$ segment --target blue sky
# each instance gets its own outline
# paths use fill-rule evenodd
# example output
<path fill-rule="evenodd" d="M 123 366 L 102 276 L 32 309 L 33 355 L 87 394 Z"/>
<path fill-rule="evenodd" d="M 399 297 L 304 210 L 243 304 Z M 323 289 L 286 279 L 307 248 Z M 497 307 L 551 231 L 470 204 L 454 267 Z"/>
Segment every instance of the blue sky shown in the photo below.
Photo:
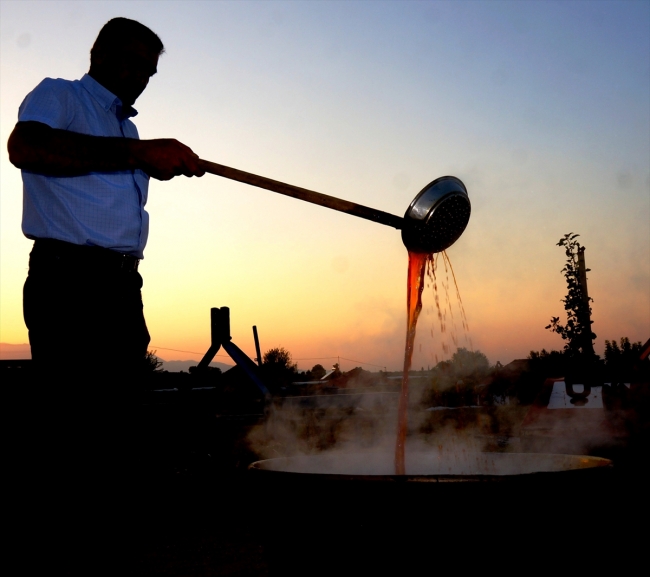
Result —
<path fill-rule="evenodd" d="M 525 356 L 531 348 L 561 348 L 559 337 L 542 330 L 551 316 L 561 315 L 563 253 L 555 244 L 566 231 L 579 232 L 586 248 L 598 350 L 611 338 L 647 339 L 650 334 L 650 2 L 494 2 L 6 2 L 1 2 L 0 133 L 6 143 L 21 100 L 44 76 L 78 78 L 87 70 L 89 49 L 102 23 L 117 14 L 138 19 L 156 31 L 167 46 L 158 73 L 136 105 L 141 138 L 176 137 L 207 159 L 400 214 L 425 183 L 449 173 L 466 182 L 474 209 L 468 230 L 450 250 L 475 345 L 494 362 Z M 286 345 L 298 358 L 330 353 L 398 367 L 404 340 L 406 255 L 398 235 L 390 229 L 207 175 L 204 179 L 151 184 L 151 236 L 144 263 L 146 308 L 154 345 L 201 351 L 208 335 L 208 307 L 230 305 L 243 328 L 239 342 L 250 341 L 250 325 L 257 323 L 269 346 Z M 20 178 L 3 151 L 0 160 L 0 341 L 27 342 L 20 314 L 20 295 L 30 243 L 20 235 Z M 419 364 L 425 364 L 437 344 L 427 341 Z"/>

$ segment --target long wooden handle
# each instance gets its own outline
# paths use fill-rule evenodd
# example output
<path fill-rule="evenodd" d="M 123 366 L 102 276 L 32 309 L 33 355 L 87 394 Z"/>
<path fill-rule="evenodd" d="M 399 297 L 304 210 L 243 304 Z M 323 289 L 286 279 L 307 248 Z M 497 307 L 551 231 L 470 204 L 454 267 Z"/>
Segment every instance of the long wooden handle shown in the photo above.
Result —
<path fill-rule="evenodd" d="M 403 227 L 404 218 L 341 199 L 274 180 L 204 160 L 199 160 L 200 166 L 207 172 L 212 174 L 241 182 L 332 209 L 399 229 Z"/>

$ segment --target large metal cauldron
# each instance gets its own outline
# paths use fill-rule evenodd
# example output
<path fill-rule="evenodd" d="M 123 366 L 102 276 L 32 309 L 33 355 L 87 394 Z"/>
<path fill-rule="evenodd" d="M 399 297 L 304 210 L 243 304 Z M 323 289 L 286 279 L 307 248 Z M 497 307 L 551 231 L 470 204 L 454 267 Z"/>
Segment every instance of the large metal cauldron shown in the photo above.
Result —
<path fill-rule="evenodd" d="M 281 575 L 384 574 L 392 567 L 398 576 L 435 573 L 437 569 L 456 567 L 464 572 L 501 568 L 504 557 L 516 552 L 543 564 L 540 551 L 547 555 L 557 538 L 582 541 L 584 536 L 604 529 L 613 521 L 603 514 L 602 503 L 614 493 L 611 462 L 601 458 L 567 455 L 488 453 L 468 453 L 457 458 L 440 459 L 437 453 L 410 454 L 407 458 L 407 476 L 392 475 L 392 457 L 370 453 L 357 453 L 349 456 L 321 455 L 272 459 L 253 463 L 249 470 L 249 479 L 261 494 L 267 495 L 261 529 L 266 533 L 274 571 Z"/>

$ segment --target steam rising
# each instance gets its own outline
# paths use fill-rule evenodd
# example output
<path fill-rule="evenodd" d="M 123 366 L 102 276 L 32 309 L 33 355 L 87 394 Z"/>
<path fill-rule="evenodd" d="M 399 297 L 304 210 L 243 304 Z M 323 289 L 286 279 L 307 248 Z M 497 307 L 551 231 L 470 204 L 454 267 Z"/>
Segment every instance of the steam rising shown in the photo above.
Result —
<path fill-rule="evenodd" d="M 486 356 L 472 349 L 469 327 L 451 262 L 444 253 L 428 256 L 425 262 L 409 269 L 409 290 L 422 290 L 423 279 L 433 298 L 433 305 L 428 307 L 432 324 L 429 331 L 432 337 L 437 333 L 442 356 L 450 360 L 439 362 L 435 353 L 435 370 L 408 381 L 408 416 L 400 422 L 408 424 L 405 441 L 403 427 L 398 434 L 398 405 L 401 390 L 384 379 L 357 378 L 352 371 L 345 382 L 334 382 L 327 391 L 299 396 L 276 398 L 265 422 L 251 432 L 247 442 L 260 459 L 276 460 L 259 466 L 297 472 L 354 475 L 427 475 L 508 475 L 572 469 L 602 464 L 596 459 L 571 456 L 587 454 L 593 447 L 612 444 L 612 435 L 601 412 L 583 411 L 558 419 L 534 407 L 521 405 L 506 394 L 509 383 L 499 383 L 498 369 L 493 372 Z M 416 298 L 409 291 L 409 331 L 415 331 L 414 320 L 417 316 Z M 417 286 L 412 283 L 412 272 L 422 270 L 427 270 L 418 277 Z M 410 361 L 413 341 L 407 340 L 407 356 Z M 458 347 L 460 332 L 469 348 Z M 457 351 L 450 355 L 453 346 Z"/>
<path fill-rule="evenodd" d="M 501 475 L 524 474 L 542 470 L 555 471 L 603 465 L 608 461 L 582 457 L 595 445 L 611 442 L 606 429 L 597 423 L 583 430 L 566 431 L 566 423 L 559 422 L 542 430 L 522 431 L 521 426 L 530 408 L 513 403 L 494 406 L 428 407 L 431 385 L 411 380 L 412 393 L 409 405 L 409 428 L 406 446 L 406 475 Z M 318 394 L 278 399 L 271 408 L 265 423 L 252 430 L 248 438 L 249 446 L 260 459 L 274 459 L 260 468 L 307 473 L 353 475 L 394 475 L 394 447 L 397 424 L 398 391 L 384 387 L 354 388 L 362 383 L 350 381 L 347 389 L 340 389 L 338 394 Z M 599 412 L 579 411 L 593 420 Z"/>

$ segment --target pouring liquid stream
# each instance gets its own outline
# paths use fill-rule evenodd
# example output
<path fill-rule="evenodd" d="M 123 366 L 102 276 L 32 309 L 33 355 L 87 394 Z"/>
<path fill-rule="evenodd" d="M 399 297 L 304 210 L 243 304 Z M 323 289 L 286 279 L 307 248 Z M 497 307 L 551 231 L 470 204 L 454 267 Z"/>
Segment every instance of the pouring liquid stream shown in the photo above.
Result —
<path fill-rule="evenodd" d="M 408 378 L 411 365 L 418 318 L 422 307 L 422 294 L 424 286 L 426 266 L 432 255 L 425 253 L 416 253 L 409 251 L 409 258 L 407 284 L 407 330 L 402 383 L 398 409 L 398 427 L 395 454 L 395 471 L 397 475 L 405 475 L 405 446 L 408 421 L 407 415 L 408 407 Z"/>
<path fill-rule="evenodd" d="M 473 350 L 473 346 L 468 323 L 452 264 L 447 254 L 444 251 L 430 256 L 426 270 L 427 278 L 427 287 L 431 286 L 433 290 L 433 297 L 435 308 L 429 310 L 437 317 L 439 325 L 438 332 L 440 340 L 438 344 L 444 359 L 452 354 L 453 350 L 452 346 L 459 348 L 459 333 L 464 334 L 465 345 L 469 346 L 469 350 Z M 455 294 L 461 329 L 457 327 L 452 305 L 452 293 Z M 432 324 L 430 332 L 431 338 L 435 340 L 434 329 Z M 440 359 L 436 352 L 434 356 L 436 366 Z M 449 274 L 454 285 L 452 290 Z M 443 301 L 439 300 L 442 295 Z"/>
<path fill-rule="evenodd" d="M 469 335 L 469 327 L 451 262 L 446 252 L 436 254 L 430 253 L 416 253 L 409 251 L 409 261 L 407 279 L 407 329 L 402 384 L 398 410 L 398 426 L 395 453 L 395 474 L 400 475 L 406 474 L 405 465 L 405 448 L 408 425 L 409 374 L 411 367 L 418 319 L 422 308 L 422 294 L 427 279 L 431 283 L 437 315 L 440 324 L 439 329 L 444 354 L 448 355 L 451 351 L 444 337 L 447 332 L 447 309 L 453 326 L 451 328 L 451 338 L 454 345 L 458 346 L 454 317 L 451 305 L 449 275 L 450 271 L 455 289 L 455 294 L 460 312 L 460 320 L 465 333 L 465 337 L 471 349 L 473 349 Z M 438 257 L 442 257 L 447 280 L 442 283 L 446 303 L 441 307 L 439 296 L 440 291 L 436 273 Z M 435 337 L 432 329 L 431 336 Z M 438 359 L 436 354 L 436 364 Z"/>

